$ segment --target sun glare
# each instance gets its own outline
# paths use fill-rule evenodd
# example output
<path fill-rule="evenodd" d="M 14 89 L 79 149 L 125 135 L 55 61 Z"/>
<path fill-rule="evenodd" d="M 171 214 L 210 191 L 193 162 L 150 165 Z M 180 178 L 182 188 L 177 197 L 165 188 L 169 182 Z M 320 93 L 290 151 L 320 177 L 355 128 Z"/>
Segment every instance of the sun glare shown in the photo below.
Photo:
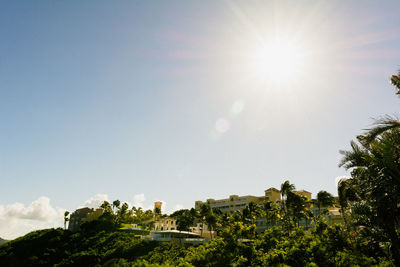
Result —
<path fill-rule="evenodd" d="M 252 68 L 258 79 L 260 79 L 265 82 L 276 84 L 280 84 L 297 79 L 301 69 L 304 67 L 304 58 L 301 49 L 289 41 L 275 41 L 253 50 L 252 61 Z"/>

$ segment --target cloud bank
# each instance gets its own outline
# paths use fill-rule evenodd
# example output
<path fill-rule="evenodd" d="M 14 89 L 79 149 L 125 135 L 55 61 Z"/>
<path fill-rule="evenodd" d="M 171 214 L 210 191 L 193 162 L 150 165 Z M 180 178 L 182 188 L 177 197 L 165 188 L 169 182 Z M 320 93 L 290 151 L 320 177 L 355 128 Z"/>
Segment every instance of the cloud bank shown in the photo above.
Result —
<path fill-rule="evenodd" d="M 35 230 L 50 228 L 64 227 L 64 213 L 66 209 L 52 206 L 49 198 L 45 196 L 41 196 L 28 205 L 18 202 L 6 205 L 0 204 L 0 238 L 11 240 Z M 141 207 L 146 210 L 154 208 L 154 201 L 146 202 L 145 194 L 141 193 L 133 196 L 131 202 L 121 200 L 121 203 L 127 202 L 132 209 L 132 205 L 136 207 Z M 97 194 L 84 201 L 82 207 L 97 208 L 105 201 L 111 202 L 107 194 Z M 162 203 L 162 213 L 166 213 L 169 214 L 184 207 L 180 204 L 177 204 L 169 209 L 165 201 L 160 200 Z M 75 210 L 69 210 L 71 213 Z"/>
<path fill-rule="evenodd" d="M 105 201 L 111 202 L 110 201 L 107 194 L 97 194 L 95 195 L 89 199 L 85 201 L 83 207 L 87 207 L 96 209 L 100 207 L 103 203 Z"/>
<path fill-rule="evenodd" d="M 35 230 L 56 227 L 63 227 L 63 215 L 66 209 L 51 206 L 49 197 L 42 196 L 26 206 L 23 204 L 18 202 L 11 204 L 5 206 L 5 205 L 0 204 L 0 237 L 7 239 L 13 239 Z"/>

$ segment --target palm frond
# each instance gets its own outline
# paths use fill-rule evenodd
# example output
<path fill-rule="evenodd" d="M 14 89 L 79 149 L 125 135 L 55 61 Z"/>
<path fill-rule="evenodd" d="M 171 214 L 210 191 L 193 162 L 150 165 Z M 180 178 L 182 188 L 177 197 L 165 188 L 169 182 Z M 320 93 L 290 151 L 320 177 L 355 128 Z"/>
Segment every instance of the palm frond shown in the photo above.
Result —
<path fill-rule="evenodd" d="M 400 95 L 400 70 L 398 74 L 399 75 L 392 75 L 390 79 L 390 80 L 393 86 L 394 85 L 398 91 L 395 93 Z"/>
<path fill-rule="evenodd" d="M 361 144 L 365 145 L 369 144 L 379 136 L 385 132 L 394 129 L 400 129 L 400 120 L 397 118 L 389 116 L 385 116 L 384 118 L 378 119 L 374 122 L 375 127 L 368 129 L 366 134 L 358 136 L 357 138 Z"/>

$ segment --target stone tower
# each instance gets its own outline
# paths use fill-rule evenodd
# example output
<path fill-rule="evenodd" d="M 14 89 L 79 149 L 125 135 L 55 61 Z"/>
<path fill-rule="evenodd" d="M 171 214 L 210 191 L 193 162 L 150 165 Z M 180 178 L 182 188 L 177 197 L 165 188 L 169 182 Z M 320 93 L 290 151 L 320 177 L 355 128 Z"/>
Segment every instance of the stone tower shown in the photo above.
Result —
<path fill-rule="evenodd" d="M 154 204 L 154 211 L 153 209 L 154 213 L 155 213 L 157 209 L 161 212 L 162 202 L 160 201 L 155 201 Z"/>

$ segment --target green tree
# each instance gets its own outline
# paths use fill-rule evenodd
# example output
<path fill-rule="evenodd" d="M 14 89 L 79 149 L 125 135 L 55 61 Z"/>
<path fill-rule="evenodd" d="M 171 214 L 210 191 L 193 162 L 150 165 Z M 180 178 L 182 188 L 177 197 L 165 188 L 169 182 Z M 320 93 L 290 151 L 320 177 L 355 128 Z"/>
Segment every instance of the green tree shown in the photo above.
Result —
<path fill-rule="evenodd" d="M 205 220 L 207 224 L 210 233 L 210 237 L 212 240 L 213 236 L 212 233 L 215 228 L 217 221 L 217 217 L 212 211 L 210 212 L 209 212 L 205 218 Z"/>
<path fill-rule="evenodd" d="M 256 219 L 262 215 L 262 208 L 255 203 L 256 202 L 252 201 L 242 210 L 243 221 L 246 223 L 249 223 L 254 224 Z"/>
<path fill-rule="evenodd" d="M 287 179 L 281 186 L 281 194 L 283 205 L 284 203 L 285 212 L 287 212 L 286 201 L 287 195 L 295 190 L 295 188 L 294 184 L 291 184 Z"/>
<path fill-rule="evenodd" d="M 321 207 L 324 208 L 332 206 L 335 202 L 333 195 L 326 191 L 324 190 L 322 190 L 317 193 L 317 196 L 316 201 L 318 208 L 318 216 L 322 215 L 321 214 Z"/>
<path fill-rule="evenodd" d="M 400 123 L 399 119 L 387 115 L 381 119 L 377 120 L 376 119 L 375 125 L 376 126 L 371 129 L 369 129 L 367 133 L 363 135 L 358 137 L 359 141 L 365 143 L 369 143 L 386 131 L 388 131 L 394 129 L 399 129 L 400 127 Z M 397 91 L 396 94 L 400 96 L 400 71 L 398 71 L 397 75 L 392 75 L 390 79 L 391 83 L 395 86 Z"/>
<path fill-rule="evenodd" d="M 200 207 L 199 213 L 199 217 L 200 221 L 202 224 L 201 235 L 203 235 L 204 224 L 206 223 L 206 217 L 209 216 L 210 213 L 212 213 L 212 210 L 210 205 L 205 203 L 203 203 Z"/>
<path fill-rule="evenodd" d="M 117 216 L 117 220 L 118 224 L 125 223 L 133 223 L 133 214 L 132 210 L 129 210 L 129 206 L 127 203 L 123 203 L 121 207 L 118 210 L 116 216 Z"/>
<path fill-rule="evenodd" d="M 383 234 L 378 237 L 384 239 L 386 235 L 391 244 L 390 246 L 393 258 L 398 266 L 400 266 L 400 241 L 398 231 L 399 231 L 400 213 L 400 130 L 395 128 L 383 132 L 371 141 L 365 143 L 365 136 L 358 137 L 359 145 L 352 140 L 351 145 L 352 151 L 341 151 L 343 158 L 340 165 L 351 171 L 351 184 L 357 188 L 358 200 L 352 203 L 352 213 L 356 220 L 356 224 L 371 230 L 373 232 L 381 232 Z"/>
<path fill-rule="evenodd" d="M 107 201 L 104 201 L 102 205 L 99 207 L 103 209 L 103 213 L 102 214 L 99 218 L 99 220 L 104 221 L 105 221 L 110 224 L 112 224 L 114 225 L 116 221 L 116 217 L 113 212 L 111 204 Z"/>
<path fill-rule="evenodd" d="M 145 220 L 149 219 L 147 214 L 143 211 L 142 207 L 137 207 L 133 206 L 131 210 L 132 212 L 133 219 L 133 223 L 135 223 L 141 225 Z M 150 219 L 151 218 L 154 216 L 150 215 Z"/>
<path fill-rule="evenodd" d="M 291 191 L 290 190 L 287 194 L 287 199 L 286 203 L 288 211 L 289 216 L 291 217 L 295 225 L 299 226 L 299 223 L 301 219 L 306 219 L 309 217 L 309 213 L 307 212 L 308 204 L 309 204 L 306 197 L 295 193 Z"/>
<path fill-rule="evenodd" d="M 191 208 L 190 211 L 190 212 L 194 219 L 198 218 L 199 214 L 198 216 L 198 212 L 195 208 Z"/>
<path fill-rule="evenodd" d="M 100 208 L 101 208 L 105 211 L 110 211 L 112 212 L 111 204 L 107 201 L 105 201 L 101 204 Z"/>
<path fill-rule="evenodd" d="M 368 132 L 363 135 L 361 135 L 357 137 L 360 142 L 365 144 L 369 144 L 377 138 L 382 134 L 387 131 L 389 131 L 393 129 L 400 129 L 400 121 L 397 119 L 390 116 L 386 116 L 381 119 L 375 121 L 375 127 L 372 128 L 368 130 Z"/>
<path fill-rule="evenodd" d="M 189 211 L 191 210 L 183 209 L 178 211 L 177 211 L 170 215 L 171 217 L 176 218 L 177 228 L 177 230 L 182 231 L 189 231 L 189 229 L 194 223 L 195 218 L 191 212 Z"/>
<path fill-rule="evenodd" d="M 69 211 L 65 211 L 64 214 L 64 229 L 66 229 L 66 225 L 69 220 L 68 215 L 69 215 Z"/>
<path fill-rule="evenodd" d="M 269 200 L 266 200 L 263 204 L 265 218 L 266 218 L 268 223 L 271 225 L 276 225 L 276 224 L 281 217 L 281 213 L 282 209 L 281 206 Z"/>
<path fill-rule="evenodd" d="M 161 209 L 158 207 L 157 206 L 154 210 L 154 215 L 157 217 L 161 216 L 162 212 L 161 214 Z"/>
<path fill-rule="evenodd" d="M 398 71 L 397 75 L 392 75 L 390 79 L 391 83 L 395 86 L 397 90 L 396 94 L 400 95 L 400 71 Z"/>
<path fill-rule="evenodd" d="M 294 192 L 295 188 L 294 184 L 292 184 L 287 180 L 281 185 L 281 194 L 284 211 L 284 216 L 283 221 L 288 230 L 289 229 L 291 228 L 290 224 L 291 224 L 290 216 L 288 210 L 287 200 L 288 196 L 289 195 Z"/>
<path fill-rule="evenodd" d="M 349 224 L 347 220 L 347 211 L 351 201 L 352 202 L 357 201 L 358 199 L 356 191 L 357 191 L 356 186 L 352 184 L 352 180 L 347 178 L 343 178 L 339 180 L 338 185 L 338 195 L 341 214 L 343 218 L 345 224 L 348 229 L 349 225 Z"/>
<path fill-rule="evenodd" d="M 113 211 L 115 212 L 115 208 L 119 209 L 120 208 L 120 204 L 121 204 L 119 200 L 114 200 L 112 204 Z"/>

